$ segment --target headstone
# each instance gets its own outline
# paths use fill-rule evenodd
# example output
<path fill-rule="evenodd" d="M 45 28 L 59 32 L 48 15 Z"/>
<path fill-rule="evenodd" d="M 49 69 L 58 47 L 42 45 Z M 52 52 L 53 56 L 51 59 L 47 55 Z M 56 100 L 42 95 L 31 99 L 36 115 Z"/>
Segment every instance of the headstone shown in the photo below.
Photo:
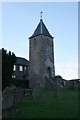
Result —
<path fill-rule="evenodd" d="M 23 98 L 24 94 L 24 89 L 22 88 L 18 88 L 14 86 L 10 86 L 12 87 L 6 87 L 2 94 L 2 114 L 3 116 L 12 114 L 13 113 L 19 112 L 18 108 L 16 108 L 15 104 L 16 102 L 21 100 Z"/>
<path fill-rule="evenodd" d="M 54 81 L 55 82 L 54 87 L 54 91 L 55 97 L 60 98 L 62 98 L 62 89 L 61 82 L 61 78 L 57 76 Z"/>
<path fill-rule="evenodd" d="M 24 89 L 23 88 L 19 88 L 19 87 L 15 89 L 14 96 L 14 103 L 15 103 L 19 101 L 23 98 L 24 94 Z"/>
<path fill-rule="evenodd" d="M 9 87 L 6 87 L 4 91 L 3 90 L 2 99 L 2 109 L 7 109 L 13 106 L 14 102 L 13 104 L 14 98 L 14 89 Z"/>
<path fill-rule="evenodd" d="M 35 100 L 39 98 L 40 98 L 41 94 L 41 88 L 39 84 L 38 84 L 34 86 L 32 90 L 32 96 L 33 100 Z"/>

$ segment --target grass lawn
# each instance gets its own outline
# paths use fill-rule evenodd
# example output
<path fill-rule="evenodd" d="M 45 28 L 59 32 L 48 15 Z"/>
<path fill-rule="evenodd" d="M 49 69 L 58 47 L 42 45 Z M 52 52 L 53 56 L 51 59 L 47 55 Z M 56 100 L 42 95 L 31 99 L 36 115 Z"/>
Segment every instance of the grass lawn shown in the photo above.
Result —
<path fill-rule="evenodd" d="M 19 107 L 20 113 L 16 113 L 10 116 L 6 116 L 9 118 L 77 118 L 78 116 L 78 92 L 76 91 L 71 90 L 63 89 L 63 98 L 61 99 L 55 98 L 54 95 L 53 91 L 47 90 L 45 90 L 42 94 L 41 98 L 40 99 L 35 101 L 31 99 L 33 98 L 29 97 L 31 96 L 25 97 L 24 98 L 20 103 L 19 101 L 16 105 L 18 109 Z"/>

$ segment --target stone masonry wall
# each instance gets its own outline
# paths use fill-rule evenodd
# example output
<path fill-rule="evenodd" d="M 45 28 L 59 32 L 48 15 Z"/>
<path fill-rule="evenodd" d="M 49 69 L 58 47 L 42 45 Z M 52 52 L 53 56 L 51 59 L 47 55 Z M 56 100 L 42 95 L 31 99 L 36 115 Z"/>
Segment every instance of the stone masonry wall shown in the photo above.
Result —
<path fill-rule="evenodd" d="M 41 87 L 44 88 L 46 87 L 46 83 L 45 76 L 48 77 L 48 73 L 47 68 L 49 67 L 51 70 L 51 74 L 54 78 L 55 73 L 54 68 L 54 58 L 53 43 L 53 39 L 49 37 L 42 35 L 40 35 L 34 38 L 31 38 L 29 42 L 30 48 L 29 52 L 31 53 L 29 53 L 30 57 L 29 55 L 30 61 L 30 82 L 29 84 L 31 88 L 35 85 L 38 84 L 40 84 Z"/>

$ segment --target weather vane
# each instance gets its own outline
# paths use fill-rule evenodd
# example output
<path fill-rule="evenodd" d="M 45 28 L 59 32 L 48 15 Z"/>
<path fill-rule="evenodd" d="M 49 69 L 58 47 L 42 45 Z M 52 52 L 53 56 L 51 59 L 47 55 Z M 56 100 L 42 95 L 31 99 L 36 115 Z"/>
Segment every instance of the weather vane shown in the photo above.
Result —
<path fill-rule="evenodd" d="M 42 14 L 43 12 L 41 10 L 40 14 L 41 20 L 42 18 Z"/>

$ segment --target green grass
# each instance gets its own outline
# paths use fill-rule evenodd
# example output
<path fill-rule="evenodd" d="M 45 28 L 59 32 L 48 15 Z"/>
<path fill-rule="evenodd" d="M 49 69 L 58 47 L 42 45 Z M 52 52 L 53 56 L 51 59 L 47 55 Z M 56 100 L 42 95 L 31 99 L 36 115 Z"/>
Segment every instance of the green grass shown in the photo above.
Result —
<path fill-rule="evenodd" d="M 64 89 L 63 90 L 63 98 L 61 99 L 55 98 L 54 95 L 53 91 L 47 90 L 45 90 L 42 94 L 41 98 L 35 101 L 33 100 L 32 99 L 29 95 L 29 97 L 24 97 L 24 98 L 20 103 L 19 101 L 16 105 L 17 107 L 20 111 L 20 113 L 17 113 L 10 116 L 8 116 L 6 117 L 13 118 L 19 118 L 17 117 L 22 118 L 77 118 L 78 116 L 78 93 L 79 92 L 70 90 Z"/>

